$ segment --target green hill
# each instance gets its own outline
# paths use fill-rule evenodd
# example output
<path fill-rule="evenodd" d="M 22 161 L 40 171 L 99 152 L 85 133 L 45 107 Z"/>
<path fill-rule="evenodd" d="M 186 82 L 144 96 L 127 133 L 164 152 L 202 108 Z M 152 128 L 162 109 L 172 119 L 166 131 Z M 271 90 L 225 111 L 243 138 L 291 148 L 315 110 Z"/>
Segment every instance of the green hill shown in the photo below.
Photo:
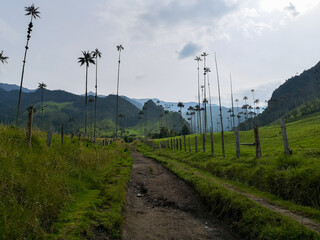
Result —
<path fill-rule="evenodd" d="M 316 100 L 320 97 L 320 62 L 313 67 L 308 70 L 305 70 L 302 74 L 293 77 L 289 79 L 283 84 L 274 91 L 271 98 L 268 102 L 268 106 L 263 113 L 259 116 L 259 120 L 262 125 L 268 124 L 281 117 L 285 115 L 292 110 L 305 103 Z"/>
<path fill-rule="evenodd" d="M 43 131 L 59 131 L 63 123 L 67 133 L 84 133 L 85 97 L 77 95 L 61 90 L 50 90 L 44 89 L 44 101 L 43 124 Z M 141 129 L 141 125 L 147 123 L 147 133 L 158 132 L 160 126 L 165 127 L 164 118 L 160 119 L 160 115 L 164 114 L 164 110 L 151 101 L 147 101 L 145 113 L 142 120 L 139 121 L 139 115 L 140 109 L 124 98 L 119 97 L 119 112 L 123 117 L 119 119 L 119 128 L 125 131 L 138 135 L 139 129 Z M 111 136 L 115 129 L 116 95 L 110 95 L 106 97 L 98 97 L 97 106 L 97 126 L 98 136 Z M 39 129 L 41 125 L 41 90 L 39 89 L 33 92 L 23 92 L 22 97 L 20 117 L 18 126 L 25 127 L 27 123 L 27 107 L 33 105 L 37 111 L 34 116 L 34 126 Z M 18 92 L 17 90 L 10 91 L 6 91 L 0 88 L 0 122 L 7 124 L 14 124 L 16 115 Z M 179 113 L 171 113 L 167 116 L 167 123 L 169 116 L 174 116 L 171 121 L 166 126 L 172 130 L 172 120 L 174 121 L 174 131 L 179 133 L 181 119 Z M 94 103 L 88 103 L 88 131 L 90 134 L 91 124 L 91 120 L 94 116 Z M 88 99 L 93 98 L 91 95 Z"/>

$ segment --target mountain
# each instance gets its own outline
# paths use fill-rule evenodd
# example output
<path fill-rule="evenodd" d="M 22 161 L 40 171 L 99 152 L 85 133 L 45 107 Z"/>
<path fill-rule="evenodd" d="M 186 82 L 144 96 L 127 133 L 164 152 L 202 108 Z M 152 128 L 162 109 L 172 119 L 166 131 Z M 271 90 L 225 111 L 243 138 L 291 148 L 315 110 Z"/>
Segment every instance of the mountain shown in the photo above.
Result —
<path fill-rule="evenodd" d="M 14 84 L 0 83 L 0 88 L 6 91 L 8 91 L 19 90 L 20 88 L 19 86 Z M 30 90 L 26 88 L 22 88 L 22 92 L 27 93 L 34 92 L 37 90 Z"/>
<path fill-rule="evenodd" d="M 308 70 L 306 70 L 302 73 L 287 80 L 273 92 L 271 98 L 268 102 L 268 106 L 263 113 L 259 116 L 259 120 L 262 125 L 268 124 L 285 115 L 292 110 L 301 105 L 311 101 L 315 100 L 320 97 L 320 62 L 313 67 Z"/>

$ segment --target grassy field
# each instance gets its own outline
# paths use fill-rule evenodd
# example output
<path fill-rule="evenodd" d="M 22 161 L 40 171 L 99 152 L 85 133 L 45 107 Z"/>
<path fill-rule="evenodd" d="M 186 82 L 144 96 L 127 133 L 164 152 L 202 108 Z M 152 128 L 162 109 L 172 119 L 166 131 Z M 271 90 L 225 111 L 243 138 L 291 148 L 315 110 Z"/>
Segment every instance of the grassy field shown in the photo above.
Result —
<path fill-rule="evenodd" d="M 232 208 L 232 204 L 225 206 L 224 201 L 233 202 L 227 197 L 226 199 L 223 193 L 213 193 L 204 188 L 203 184 L 209 184 L 205 178 L 195 180 L 192 173 L 185 170 L 191 168 L 213 177 L 218 181 L 230 184 L 243 191 L 248 192 L 263 197 L 269 201 L 284 207 L 292 211 L 300 213 L 311 218 L 316 221 L 320 222 L 320 162 L 319 158 L 320 154 L 320 114 L 316 113 L 287 124 L 287 130 L 290 147 L 293 151 L 293 156 L 288 156 L 284 154 L 280 124 L 276 123 L 259 129 L 259 134 L 261 139 L 262 157 L 259 159 L 255 158 L 255 146 L 241 146 L 241 157 L 237 159 L 235 151 L 235 137 L 233 132 L 225 132 L 226 158 L 221 155 L 221 147 L 220 134 L 214 134 L 215 155 L 211 156 L 210 145 L 210 136 L 207 136 L 206 148 L 207 152 L 202 153 L 202 140 L 198 144 L 199 153 L 195 153 L 194 148 L 194 139 L 195 135 L 187 136 L 187 150 L 185 153 L 182 139 L 182 150 L 158 149 L 152 151 L 146 147 L 140 147 L 140 150 L 148 156 L 156 159 L 161 162 L 196 188 L 201 195 L 204 192 L 204 199 L 207 199 L 209 195 L 214 198 L 218 196 L 225 199 L 220 199 L 218 203 L 225 207 L 225 211 L 237 211 Z M 240 132 L 240 143 L 254 143 L 253 131 L 246 132 Z M 275 238 L 278 239 L 317 239 L 319 238 L 308 237 L 300 238 L 301 236 L 296 231 L 298 238 Z M 155 140 L 155 146 L 166 141 L 171 139 Z M 189 136 L 191 143 L 191 154 L 188 150 L 188 140 Z M 209 201 L 214 210 L 217 203 Z M 256 236 L 250 239 L 263 239 Z M 262 220 L 259 218 L 254 221 Z M 201 183 L 202 180 L 207 183 Z M 274 221 L 269 219 L 270 223 Z"/>
<path fill-rule="evenodd" d="M 123 219 L 121 213 L 125 198 L 125 188 L 129 177 L 132 164 L 132 160 L 129 156 L 129 152 L 123 143 L 114 143 L 106 147 L 90 144 L 66 137 L 63 146 L 60 142 L 59 136 L 53 136 L 51 147 L 46 146 L 46 134 L 41 132 L 35 132 L 32 139 L 32 148 L 26 148 L 26 132 L 15 128 L 0 126 L 0 239 L 78 239 L 92 236 L 98 229 L 110 237 L 119 238 Z"/>

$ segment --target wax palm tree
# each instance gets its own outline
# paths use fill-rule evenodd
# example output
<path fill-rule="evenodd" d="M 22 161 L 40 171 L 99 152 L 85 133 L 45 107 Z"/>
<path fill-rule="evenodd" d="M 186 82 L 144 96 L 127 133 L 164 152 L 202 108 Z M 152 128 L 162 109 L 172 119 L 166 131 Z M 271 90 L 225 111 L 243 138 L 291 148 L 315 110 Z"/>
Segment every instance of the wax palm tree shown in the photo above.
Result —
<path fill-rule="evenodd" d="M 88 76 L 88 69 L 90 64 L 95 64 L 95 62 L 92 55 L 89 51 L 82 51 L 83 56 L 78 58 L 80 65 L 81 66 L 85 64 L 86 66 L 86 77 L 85 94 L 85 130 L 84 137 L 86 138 L 87 133 L 87 129 L 88 111 L 88 98 L 87 94 Z"/>
<path fill-rule="evenodd" d="M 194 60 L 197 61 L 197 65 L 198 77 L 198 104 L 200 107 L 200 77 L 199 66 L 199 62 L 202 61 L 201 57 L 197 56 L 196 56 Z M 199 110 L 198 114 L 199 130 L 198 130 L 200 134 L 201 132 L 201 115 Z"/>
<path fill-rule="evenodd" d="M 16 118 L 16 126 L 18 125 L 19 115 L 21 101 L 22 89 L 23 80 L 24 76 L 24 72 L 26 60 L 27 53 L 29 46 L 28 48 L 30 37 L 31 39 L 31 34 L 33 26 L 33 19 L 40 18 L 39 14 L 41 13 L 37 10 L 40 8 L 36 8 L 33 3 L 30 7 L 25 7 L 25 11 L 28 12 L 24 15 L 31 16 L 31 19 L 28 27 L 27 36 L 27 41 L 26 43 L 24 57 L 22 70 L 20 86 L 18 104 Z"/>
<path fill-rule="evenodd" d="M 206 65 L 206 57 L 210 54 L 208 54 L 205 52 L 204 52 L 200 55 L 203 57 L 204 61 L 204 74 L 203 72 L 204 78 L 204 99 L 206 99 L 206 79 L 207 75 L 206 68 L 207 70 Z M 207 131 L 207 109 L 206 105 L 207 101 L 203 101 L 204 105 L 204 131 L 205 135 Z"/>
<path fill-rule="evenodd" d="M 120 124 L 118 125 L 122 125 L 120 127 L 120 132 L 122 138 L 122 132 L 123 134 L 124 130 L 123 118 L 126 116 L 122 113 L 120 113 L 118 117 L 120 118 Z"/>
<path fill-rule="evenodd" d="M 211 96 L 210 83 L 209 78 L 209 74 L 211 71 L 211 70 L 208 66 L 205 70 L 205 72 L 207 76 L 208 88 L 209 98 L 210 112 L 211 128 L 211 132 L 213 132 L 213 118 L 212 107 Z"/>
<path fill-rule="evenodd" d="M 182 118 L 183 120 L 182 115 L 182 108 L 184 108 L 184 104 L 182 102 L 178 102 L 177 106 L 180 108 L 181 121 L 180 126 L 181 124 L 181 136 L 182 134 Z"/>
<path fill-rule="evenodd" d="M 220 88 L 220 84 L 218 70 L 218 66 L 216 57 L 216 53 L 213 55 L 215 56 L 215 60 L 217 76 L 218 93 L 219 97 L 219 106 L 220 116 L 221 132 L 221 138 L 222 142 L 221 140 L 222 146 L 222 155 L 225 156 L 224 141 L 224 134 L 223 123 L 222 108 L 221 101 Z"/>
<path fill-rule="evenodd" d="M 3 51 L 1 51 L 0 56 L 0 60 L 3 64 L 8 62 L 6 61 L 10 58 L 5 56 L 4 57 Z"/>
<path fill-rule="evenodd" d="M 118 135 L 118 119 L 119 103 L 119 84 L 120 68 L 120 61 L 121 51 L 125 49 L 123 47 L 121 44 L 117 46 L 116 45 L 117 49 L 118 53 L 119 52 L 118 66 L 117 83 L 117 90 L 116 107 L 116 139 Z"/>
<path fill-rule="evenodd" d="M 38 88 L 42 89 L 41 90 L 41 123 L 40 127 L 42 130 L 43 118 L 43 113 L 44 109 L 43 100 L 44 90 L 47 86 L 46 84 L 42 82 L 43 83 L 39 83 L 38 86 Z"/>
<path fill-rule="evenodd" d="M 101 58 L 101 54 L 102 54 L 98 49 L 97 47 L 92 53 L 92 57 L 95 58 L 96 66 L 96 74 L 95 91 L 95 99 L 94 103 L 95 101 L 94 118 L 94 144 L 96 141 L 96 121 L 97 105 L 97 94 L 98 96 L 97 89 L 98 73 L 98 58 Z"/>

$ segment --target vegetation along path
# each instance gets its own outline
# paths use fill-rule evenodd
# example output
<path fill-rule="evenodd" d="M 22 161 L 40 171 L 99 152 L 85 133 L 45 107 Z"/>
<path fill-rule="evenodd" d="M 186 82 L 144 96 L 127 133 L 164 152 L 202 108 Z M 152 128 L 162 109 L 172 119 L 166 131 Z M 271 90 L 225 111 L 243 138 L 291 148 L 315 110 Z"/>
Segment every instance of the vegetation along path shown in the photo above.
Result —
<path fill-rule="evenodd" d="M 175 164 L 187 171 L 188 171 L 193 174 L 204 177 L 209 178 L 208 181 L 213 181 L 218 184 L 229 189 L 230 190 L 242 195 L 255 202 L 269 209 L 278 213 L 286 216 L 298 222 L 308 228 L 320 234 L 320 223 L 316 222 L 309 218 L 301 214 L 293 212 L 289 210 L 274 203 L 269 202 L 267 199 L 250 194 L 239 189 L 233 186 L 219 181 L 215 178 L 210 178 L 209 176 L 199 173 L 201 172 L 191 168 L 189 170 L 184 164 L 180 164 L 176 162 L 175 163 Z"/>
<path fill-rule="evenodd" d="M 226 239 L 230 240 L 239 238 L 233 236 L 222 223 L 208 214 L 207 210 L 193 189 L 155 161 L 144 157 L 140 153 L 132 152 L 132 157 L 134 158 L 134 162 L 127 194 L 127 204 L 124 217 L 125 221 L 122 235 L 122 239 L 213 239 Z"/>

